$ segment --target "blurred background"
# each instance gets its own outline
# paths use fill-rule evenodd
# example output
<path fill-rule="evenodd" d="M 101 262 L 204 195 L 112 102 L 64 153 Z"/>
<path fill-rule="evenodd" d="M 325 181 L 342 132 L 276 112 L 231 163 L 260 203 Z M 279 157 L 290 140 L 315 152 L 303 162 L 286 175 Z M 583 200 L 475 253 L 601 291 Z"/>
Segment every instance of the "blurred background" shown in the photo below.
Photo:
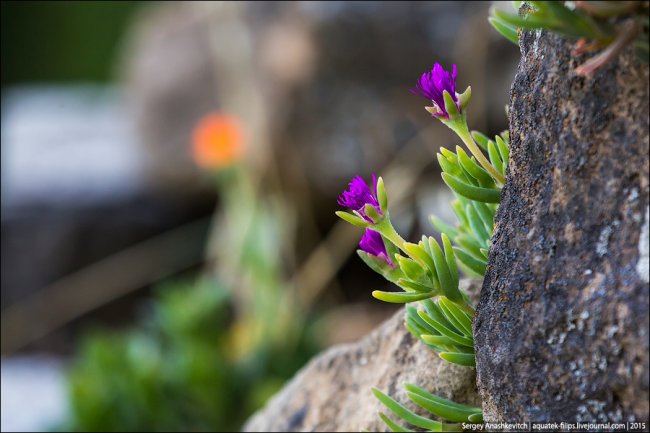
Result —
<path fill-rule="evenodd" d="M 354 253 L 362 232 L 335 218 L 336 199 L 353 176 L 384 176 L 397 229 L 408 239 L 434 233 L 427 220 L 432 212 L 453 223 L 448 190 L 442 187 L 434 154 L 440 146 L 456 146 L 457 139 L 422 109 L 426 102 L 407 90 L 435 61 L 457 65 L 460 90 L 471 84 L 473 96 L 468 112 L 470 127 L 491 135 L 507 128 L 505 109 L 519 51 L 491 29 L 487 21 L 489 2 L 65 2 L 2 1 L 1 12 L 1 182 L 1 217 L 2 431 L 75 430 L 134 431 L 224 431 L 236 429 L 314 354 L 330 345 L 360 339 L 395 310 L 371 298 L 370 291 L 388 289 L 386 281 L 365 267 Z M 211 159 L 200 151 L 219 135 L 234 153 Z"/>

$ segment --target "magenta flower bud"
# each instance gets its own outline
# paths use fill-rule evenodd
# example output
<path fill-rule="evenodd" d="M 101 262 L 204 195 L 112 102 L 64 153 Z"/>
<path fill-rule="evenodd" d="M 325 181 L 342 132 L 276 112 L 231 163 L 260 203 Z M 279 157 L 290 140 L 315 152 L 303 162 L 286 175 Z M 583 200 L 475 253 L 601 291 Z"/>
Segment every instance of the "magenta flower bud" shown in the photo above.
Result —
<path fill-rule="evenodd" d="M 382 215 L 377 196 L 377 178 L 373 173 L 372 177 L 373 181 L 373 188 L 372 190 L 360 176 L 356 176 L 349 184 L 349 188 L 341 194 L 337 201 L 339 205 L 349 208 L 355 211 L 367 221 L 371 223 L 377 223 L 366 214 L 365 207 L 369 204 L 376 209 L 378 214 Z"/>
<path fill-rule="evenodd" d="M 432 101 L 434 105 L 435 112 L 432 112 L 433 116 L 449 119 L 449 114 L 446 109 L 443 93 L 446 90 L 450 95 L 458 108 L 458 112 L 461 113 L 461 105 L 459 101 L 459 96 L 456 92 L 456 83 L 457 69 L 455 63 L 452 67 L 451 73 L 445 70 L 439 63 L 435 63 L 431 71 L 423 74 L 417 82 L 415 89 L 409 89 L 413 94 L 421 96 Z"/>
<path fill-rule="evenodd" d="M 394 267 L 393 263 L 388 256 L 388 254 L 381 234 L 374 230 L 370 229 L 366 229 L 364 236 L 360 239 L 359 245 L 360 249 L 364 251 L 369 254 L 382 258 L 392 267 Z"/>

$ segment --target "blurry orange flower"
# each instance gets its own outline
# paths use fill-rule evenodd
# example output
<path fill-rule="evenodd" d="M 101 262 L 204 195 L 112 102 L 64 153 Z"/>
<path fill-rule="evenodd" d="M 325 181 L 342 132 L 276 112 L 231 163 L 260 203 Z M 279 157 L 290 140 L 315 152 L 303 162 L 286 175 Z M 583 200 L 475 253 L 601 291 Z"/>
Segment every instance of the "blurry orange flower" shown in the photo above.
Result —
<path fill-rule="evenodd" d="M 209 168 L 222 168 L 230 165 L 240 160 L 244 153 L 244 136 L 242 127 L 238 120 L 234 117 L 226 114 L 212 113 L 202 118 L 197 124 L 193 132 L 193 146 L 192 151 L 194 160 L 199 166 Z"/>

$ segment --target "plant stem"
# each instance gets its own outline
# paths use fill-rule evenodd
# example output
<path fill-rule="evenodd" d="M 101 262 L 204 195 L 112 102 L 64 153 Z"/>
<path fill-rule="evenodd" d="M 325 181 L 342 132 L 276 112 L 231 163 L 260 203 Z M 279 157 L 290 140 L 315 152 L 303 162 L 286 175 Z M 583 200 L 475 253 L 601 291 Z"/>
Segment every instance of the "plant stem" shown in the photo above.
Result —
<path fill-rule="evenodd" d="M 383 219 L 373 227 L 377 231 L 390 241 L 396 246 L 404 252 L 403 246 L 406 241 L 398 234 L 392 225 L 388 214 L 387 212 Z"/>
<path fill-rule="evenodd" d="M 472 138 L 467 126 L 466 122 L 458 122 L 453 129 L 461 139 L 472 154 L 485 169 L 490 173 L 493 178 L 503 185 L 505 182 L 505 178 L 487 159 Z"/>

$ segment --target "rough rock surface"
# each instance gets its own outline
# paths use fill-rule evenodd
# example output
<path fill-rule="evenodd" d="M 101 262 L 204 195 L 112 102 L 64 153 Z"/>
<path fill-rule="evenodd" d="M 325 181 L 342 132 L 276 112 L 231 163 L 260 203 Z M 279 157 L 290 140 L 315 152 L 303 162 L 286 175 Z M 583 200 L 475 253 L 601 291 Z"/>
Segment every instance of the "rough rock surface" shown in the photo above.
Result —
<path fill-rule="evenodd" d="M 648 196 L 648 69 L 629 50 L 589 79 L 575 75 L 574 68 L 586 59 L 571 57 L 571 42 L 545 32 L 524 33 L 521 40 L 522 57 L 512 89 L 510 111 L 511 160 L 495 230 L 488 267 L 474 324 L 477 355 L 477 380 L 487 421 L 648 421 Z"/>
<path fill-rule="evenodd" d="M 375 386 L 403 403 L 409 402 L 401 385 L 406 382 L 416 384 L 435 394 L 464 403 L 479 405 L 475 382 L 475 370 L 450 364 L 442 360 L 420 342 L 414 339 L 403 326 L 404 309 L 400 310 L 379 328 L 355 344 L 335 346 L 315 358 L 306 366 L 260 411 L 251 418 L 244 427 L 244 431 L 362 431 L 386 431 L 385 425 L 378 418 L 377 411 L 387 411 L 372 395 L 370 388 Z"/>

